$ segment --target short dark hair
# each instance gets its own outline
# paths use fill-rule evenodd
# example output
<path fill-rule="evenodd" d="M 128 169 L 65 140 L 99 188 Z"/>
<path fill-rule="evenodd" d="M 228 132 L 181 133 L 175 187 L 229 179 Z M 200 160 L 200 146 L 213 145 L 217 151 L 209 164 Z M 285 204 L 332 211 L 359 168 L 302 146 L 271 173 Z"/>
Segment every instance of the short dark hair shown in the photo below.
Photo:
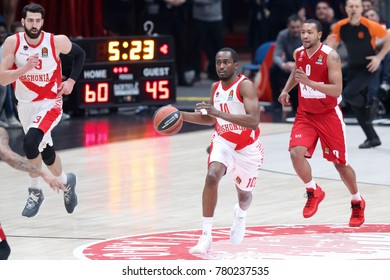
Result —
<path fill-rule="evenodd" d="M 299 16 L 297 15 L 299 14 L 294 14 L 290 15 L 287 19 L 287 25 L 288 25 L 293 21 L 299 21 L 303 22 L 302 18 Z"/>
<path fill-rule="evenodd" d="M 304 21 L 304 23 L 313 24 L 315 24 L 318 32 L 322 32 L 322 26 L 320 22 L 318 20 L 314 19 L 308 19 Z"/>
<path fill-rule="evenodd" d="M 238 57 L 237 53 L 234 49 L 227 47 L 225 47 L 221 49 L 217 52 L 219 53 L 220 52 L 230 52 L 232 58 L 234 63 L 238 62 Z"/>
<path fill-rule="evenodd" d="M 36 13 L 40 13 L 42 16 L 43 19 L 45 16 L 45 10 L 40 4 L 32 3 L 31 4 L 24 6 L 23 10 L 22 11 L 22 18 L 25 19 L 27 15 L 27 12 Z"/>

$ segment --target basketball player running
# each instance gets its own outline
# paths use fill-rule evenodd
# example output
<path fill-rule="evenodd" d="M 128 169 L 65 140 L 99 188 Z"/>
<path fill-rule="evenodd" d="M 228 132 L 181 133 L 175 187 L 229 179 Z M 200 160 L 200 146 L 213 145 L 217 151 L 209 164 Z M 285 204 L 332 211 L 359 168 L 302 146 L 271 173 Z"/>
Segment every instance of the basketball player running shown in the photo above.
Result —
<path fill-rule="evenodd" d="M 42 177 L 45 182 L 54 190 L 58 192 L 59 189 L 66 190 L 63 184 L 57 178 L 53 177 L 39 169 L 34 166 L 25 159 L 16 153 L 12 151 L 9 145 L 9 138 L 7 133 L 4 128 L 0 127 L 0 159 L 15 169 L 35 174 L 38 176 Z M 9 245 L 6 239 L 6 236 L 2 228 L 0 222 L 0 260 L 4 260 L 8 259 L 11 250 Z"/>
<path fill-rule="evenodd" d="M 190 249 L 190 253 L 204 254 L 210 250 L 212 242 L 212 228 L 214 212 L 217 204 L 218 186 L 221 179 L 225 174 L 232 172 L 239 203 L 234 206 L 234 218 L 230 234 L 230 241 L 234 244 L 240 244 L 244 237 L 245 231 L 245 222 L 246 214 L 252 200 L 252 191 L 255 186 L 259 170 L 262 163 L 264 154 L 262 145 L 259 140 L 260 130 L 258 126 L 260 121 L 260 110 L 255 87 L 244 75 L 237 74 L 238 64 L 237 52 L 230 48 L 222 48 L 216 55 L 216 71 L 220 80 L 212 84 L 210 92 L 210 103 L 198 103 L 194 113 L 182 112 L 184 121 L 204 125 L 215 125 L 215 130 L 212 137 L 208 162 L 208 168 L 202 197 L 203 219 L 203 230 L 196 246 Z"/>
<path fill-rule="evenodd" d="M 54 149 L 51 134 L 52 129 L 59 123 L 62 113 L 62 94 L 67 95 L 71 93 L 74 85 L 82 69 L 86 53 L 78 46 L 70 41 L 66 35 L 55 35 L 42 31 L 45 12 L 44 8 L 38 4 L 29 4 L 23 8 L 21 22 L 26 32 L 17 33 L 7 38 L 3 45 L 3 56 L 0 66 L 0 84 L 5 85 L 15 82 L 15 94 L 18 101 L 18 113 L 25 133 L 23 148 L 27 158 L 36 168 L 41 169 L 42 161 L 54 176 L 58 178 L 66 187 L 64 194 L 65 207 L 68 213 L 72 213 L 77 204 L 77 196 L 75 192 L 76 182 L 76 175 L 72 173 L 64 173 L 60 158 Z M 43 193 L 40 187 L 40 178 L 35 174 L 30 172 L 31 180 L 28 199 L 22 215 L 26 217 L 32 217 L 36 215 L 44 199 Z M 67 80 L 62 82 L 61 75 L 60 53 L 68 54 L 73 56 L 72 72 Z"/>
<path fill-rule="evenodd" d="M 289 91 L 299 83 L 299 104 L 295 120 L 292 128 L 289 147 L 290 154 L 293 166 L 297 174 L 305 184 L 307 195 L 307 202 L 303 210 L 303 217 L 308 218 L 315 214 L 319 204 L 325 197 L 324 191 L 315 182 L 312 176 L 310 164 L 306 158 L 311 158 L 319 138 L 321 142 L 322 152 L 324 158 L 333 163 L 352 196 L 352 213 L 349 223 L 350 227 L 360 227 L 364 222 L 364 216 L 365 202 L 358 190 L 355 172 L 347 161 L 347 151 L 345 133 L 345 125 L 339 103 L 341 101 L 342 83 L 341 61 L 336 51 L 321 43 L 322 29 L 321 24 L 316 20 L 310 19 L 304 22 L 301 34 L 301 38 L 303 46 L 295 50 L 294 55 L 296 63 L 296 68 L 291 74 L 279 97 L 279 102 L 283 105 L 289 105 L 290 101 Z"/>

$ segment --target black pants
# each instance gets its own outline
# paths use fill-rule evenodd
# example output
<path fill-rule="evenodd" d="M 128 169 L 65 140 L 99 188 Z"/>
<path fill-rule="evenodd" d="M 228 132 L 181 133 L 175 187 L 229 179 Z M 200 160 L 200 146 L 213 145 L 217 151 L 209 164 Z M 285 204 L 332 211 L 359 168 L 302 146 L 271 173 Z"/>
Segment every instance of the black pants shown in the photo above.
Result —
<path fill-rule="evenodd" d="M 373 122 L 373 111 L 371 107 L 372 103 L 368 102 L 368 88 L 371 82 L 375 75 L 367 70 L 368 69 L 363 68 L 361 69 L 348 69 L 347 76 L 348 77 L 347 84 L 344 89 L 342 95 L 344 101 L 351 106 L 351 108 L 356 117 L 359 124 L 366 136 L 367 140 L 379 139 L 379 138 L 373 127 L 372 120 Z"/>
<path fill-rule="evenodd" d="M 0 260 L 7 260 L 10 254 L 11 250 L 9 246 L 7 241 L 5 240 L 4 240 L 0 242 Z"/>

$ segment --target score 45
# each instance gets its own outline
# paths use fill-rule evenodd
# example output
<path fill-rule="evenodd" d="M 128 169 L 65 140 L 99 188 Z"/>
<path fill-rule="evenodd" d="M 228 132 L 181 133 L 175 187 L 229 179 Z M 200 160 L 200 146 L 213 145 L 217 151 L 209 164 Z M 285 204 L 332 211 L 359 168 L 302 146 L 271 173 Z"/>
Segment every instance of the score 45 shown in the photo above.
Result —
<path fill-rule="evenodd" d="M 153 81 L 146 81 L 145 84 L 145 92 L 151 94 L 152 99 L 155 100 L 165 100 L 170 98 L 171 96 L 171 89 L 169 84 L 170 80 L 155 80 Z"/>

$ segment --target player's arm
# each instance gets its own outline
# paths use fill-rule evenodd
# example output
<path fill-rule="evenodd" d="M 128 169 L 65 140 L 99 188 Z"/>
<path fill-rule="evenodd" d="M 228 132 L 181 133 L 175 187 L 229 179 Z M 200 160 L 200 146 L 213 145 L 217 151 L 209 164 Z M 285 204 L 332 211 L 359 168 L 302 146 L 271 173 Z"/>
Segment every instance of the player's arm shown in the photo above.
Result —
<path fill-rule="evenodd" d="M 214 125 L 216 121 L 215 117 L 213 117 L 207 114 L 202 114 L 201 110 L 200 109 L 201 106 L 209 106 L 210 108 L 214 106 L 212 97 L 214 93 L 214 90 L 216 86 L 216 83 L 213 83 L 210 89 L 210 100 L 208 103 L 204 103 L 204 102 L 196 104 L 196 107 L 194 112 L 190 112 L 180 111 L 183 116 L 183 120 L 187 122 L 204 125 Z"/>
<path fill-rule="evenodd" d="M 228 112 L 217 110 L 209 104 L 197 104 L 197 110 L 206 110 L 208 115 L 216 118 L 220 118 L 232 123 L 255 130 L 258 126 L 260 121 L 260 106 L 258 100 L 258 98 L 254 84 L 250 80 L 245 80 L 240 83 L 240 93 L 243 100 L 244 107 L 246 112 L 245 114 L 231 114 Z"/>
<path fill-rule="evenodd" d="M 281 104 L 285 106 L 287 105 L 291 105 L 289 92 L 299 83 L 295 80 L 294 76 L 296 68 L 295 65 L 289 76 L 284 87 L 281 92 L 278 98 L 278 100 Z M 298 50 L 295 50 L 293 54 L 294 59 L 295 61 L 296 51 Z"/>
<path fill-rule="evenodd" d="M 308 86 L 312 88 L 328 95 L 336 98 L 340 96 L 342 91 L 342 79 L 341 60 L 337 52 L 332 50 L 327 58 L 328 75 L 329 81 L 329 85 L 322 82 L 316 82 L 309 79 L 305 72 L 301 68 L 296 70 L 295 78 L 298 82 Z"/>
<path fill-rule="evenodd" d="M 84 50 L 79 46 L 75 43 L 71 42 L 67 36 L 63 35 L 57 35 L 54 37 L 56 49 L 58 55 L 61 53 L 69 55 L 73 57 L 73 60 L 71 72 L 67 80 L 63 82 L 59 88 L 59 95 L 65 94 L 66 96 L 72 92 L 74 85 L 80 74 L 82 70 L 84 63 L 86 54 Z"/>
<path fill-rule="evenodd" d="M 65 191 L 66 190 L 63 184 L 56 178 L 44 172 L 28 162 L 27 160 L 11 150 L 9 146 L 9 139 L 8 135 L 4 129 L 0 127 L 0 158 L 6 163 L 12 167 L 18 170 L 41 176 L 44 180 L 53 190 L 57 190 L 61 189 Z"/>
<path fill-rule="evenodd" d="M 34 68 L 39 63 L 38 54 L 33 55 L 27 59 L 27 63 L 22 67 L 16 69 L 12 69 L 13 67 L 15 56 L 14 58 L 14 53 L 16 46 L 16 35 L 12 35 L 5 40 L 2 46 L 3 50 L 2 57 L 0 65 L 0 84 L 4 86 L 12 83 L 18 79 L 18 78 Z"/>

